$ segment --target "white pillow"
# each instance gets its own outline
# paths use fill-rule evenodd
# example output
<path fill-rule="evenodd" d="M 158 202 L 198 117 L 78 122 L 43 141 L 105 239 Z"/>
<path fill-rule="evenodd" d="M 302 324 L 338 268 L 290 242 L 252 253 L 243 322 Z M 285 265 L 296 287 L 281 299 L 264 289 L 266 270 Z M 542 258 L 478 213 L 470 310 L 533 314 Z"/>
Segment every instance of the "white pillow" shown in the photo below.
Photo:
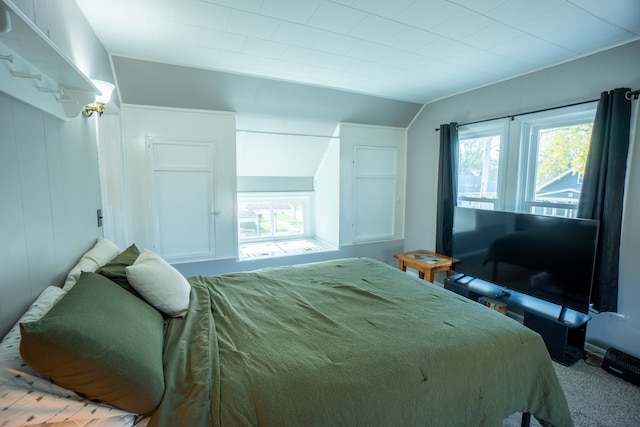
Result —
<path fill-rule="evenodd" d="M 99 268 L 117 256 L 121 251 L 119 247 L 116 244 L 109 240 L 101 237 L 97 239 L 97 241 L 92 249 L 85 253 L 71 271 L 69 272 L 62 288 L 65 291 L 69 291 L 76 283 L 82 272 L 94 272 Z"/>
<path fill-rule="evenodd" d="M 8 348 L 11 347 L 13 351 L 7 359 L 12 359 L 19 355 L 19 343 L 21 335 L 19 328 L 20 323 L 36 321 L 43 317 L 66 293 L 61 288 L 54 286 L 47 286 L 40 294 L 27 310 L 13 326 L 4 338 L 0 342 L 0 371 L 2 368 L 2 360 L 7 354 Z M 15 344 L 13 346 L 9 344 Z"/>
<path fill-rule="evenodd" d="M 146 301 L 157 309 L 172 317 L 185 317 L 189 304 L 191 286 L 182 274 L 158 255 L 151 251 L 143 249 L 134 264 L 125 268 L 127 279 L 131 285 Z"/>

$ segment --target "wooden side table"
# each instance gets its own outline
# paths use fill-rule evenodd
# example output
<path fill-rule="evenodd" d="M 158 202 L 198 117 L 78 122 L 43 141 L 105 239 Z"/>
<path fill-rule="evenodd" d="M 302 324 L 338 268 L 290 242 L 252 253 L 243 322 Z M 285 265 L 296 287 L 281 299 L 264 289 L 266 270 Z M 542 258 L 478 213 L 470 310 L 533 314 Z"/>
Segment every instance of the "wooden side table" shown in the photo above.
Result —
<path fill-rule="evenodd" d="M 451 269 L 458 260 L 450 257 L 425 250 L 417 250 L 415 251 L 407 252 L 394 255 L 398 260 L 398 268 L 403 271 L 406 271 L 407 267 L 417 270 L 420 278 L 425 279 L 430 282 L 434 282 L 435 274 L 441 272 L 446 272 L 447 276 L 451 275 L 455 272 Z"/>

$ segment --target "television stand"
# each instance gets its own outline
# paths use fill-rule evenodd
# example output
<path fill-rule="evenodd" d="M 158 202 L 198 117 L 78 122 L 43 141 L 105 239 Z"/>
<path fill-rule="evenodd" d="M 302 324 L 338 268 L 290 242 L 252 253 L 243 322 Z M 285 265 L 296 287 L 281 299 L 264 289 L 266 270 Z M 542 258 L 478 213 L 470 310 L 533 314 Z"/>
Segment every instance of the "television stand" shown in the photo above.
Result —
<path fill-rule="evenodd" d="M 583 359 L 586 354 L 584 350 L 584 345 L 586 330 L 586 323 L 573 329 L 556 321 L 550 320 L 530 312 L 524 312 L 524 325 L 537 332 L 541 335 L 552 359 L 565 366 L 570 366 Z"/>
<path fill-rule="evenodd" d="M 456 274 L 445 279 L 444 288 L 475 301 L 482 296 L 489 297 L 501 301 L 508 305 L 510 309 L 521 310 L 524 314 L 524 325 L 537 332 L 541 335 L 552 359 L 561 364 L 568 366 L 572 365 L 585 356 L 584 348 L 586 325 L 591 316 L 566 307 L 562 306 L 473 277 L 462 274 Z"/>

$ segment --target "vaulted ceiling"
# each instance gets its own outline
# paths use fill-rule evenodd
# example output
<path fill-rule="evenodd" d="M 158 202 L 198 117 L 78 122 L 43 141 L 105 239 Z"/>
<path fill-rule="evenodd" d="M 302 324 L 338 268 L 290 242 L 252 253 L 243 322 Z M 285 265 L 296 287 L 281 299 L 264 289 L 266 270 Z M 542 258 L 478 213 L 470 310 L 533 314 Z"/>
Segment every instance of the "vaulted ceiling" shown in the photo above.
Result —
<path fill-rule="evenodd" d="M 640 38 L 640 0 L 219 0 L 75 0 L 108 52 L 119 57 L 278 80 L 336 89 L 383 98 L 421 104 L 564 62 Z"/>

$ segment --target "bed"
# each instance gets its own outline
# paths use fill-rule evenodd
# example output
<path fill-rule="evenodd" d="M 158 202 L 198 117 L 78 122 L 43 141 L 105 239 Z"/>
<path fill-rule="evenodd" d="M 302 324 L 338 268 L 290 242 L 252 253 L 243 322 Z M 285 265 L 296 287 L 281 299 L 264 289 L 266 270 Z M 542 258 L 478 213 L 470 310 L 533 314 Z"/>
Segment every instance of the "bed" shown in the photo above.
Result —
<path fill-rule="evenodd" d="M 0 344 L 0 426 L 27 425 L 113 425 L 170 426 L 236 426 L 405 425 L 498 426 L 514 412 L 527 412 L 550 426 L 572 426 L 566 400 L 541 337 L 510 318 L 380 262 L 362 257 L 206 277 L 177 278 L 158 256 L 134 274 L 128 274 L 142 256 L 154 256 L 133 246 L 120 253 L 108 271 L 77 271 L 74 287 L 48 289 L 37 301 Z M 63 365 L 77 354 L 68 351 L 53 363 L 47 360 L 60 349 L 46 342 L 48 357 L 40 357 L 43 339 L 51 339 L 47 321 L 56 333 L 68 322 L 74 347 L 84 334 L 107 334 L 96 339 L 109 343 L 107 359 L 134 358 L 115 365 L 116 375 L 107 375 L 110 368 L 90 366 L 92 384 L 109 377 L 100 397 L 85 384 L 66 383 L 76 372 L 60 374 Z M 153 287 L 164 281 L 169 289 L 151 291 L 137 282 L 151 275 Z M 134 364 L 129 378 L 114 378 L 126 364 Z M 89 363 L 79 358 L 67 370 Z M 132 312 L 149 314 L 135 319 L 128 318 Z M 185 307 L 183 299 L 185 282 L 189 288 Z M 83 313 L 67 321 L 70 311 Z M 170 288 L 180 280 L 179 292 Z M 32 417 L 30 423 L 25 422 L 25 413 Z"/>

